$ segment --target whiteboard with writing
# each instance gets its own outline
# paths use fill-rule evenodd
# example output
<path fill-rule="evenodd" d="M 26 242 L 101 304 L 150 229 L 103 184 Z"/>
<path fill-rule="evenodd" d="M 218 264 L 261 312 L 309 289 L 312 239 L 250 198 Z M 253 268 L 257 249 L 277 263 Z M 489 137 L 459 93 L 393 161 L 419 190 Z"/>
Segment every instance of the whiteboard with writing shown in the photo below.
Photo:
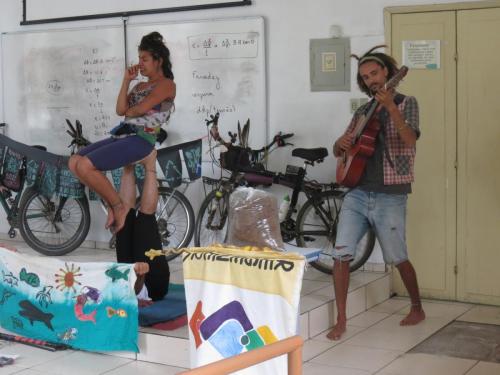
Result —
<path fill-rule="evenodd" d="M 4 118 L 9 125 L 7 135 L 21 142 L 46 145 L 53 153 L 66 154 L 70 139 L 66 132 L 65 119 L 79 119 L 84 127 L 84 134 L 92 141 L 103 139 L 121 119 L 115 113 L 116 100 L 121 83 L 126 59 L 128 64 L 138 63 L 137 48 L 142 36 L 152 31 L 158 31 L 163 35 L 171 54 L 177 90 L 175 110 L 166 129 L 169 135 L 166 145 L 171 145 L 199 138 L 207 134 L 204 120 L 211 114 L 220 113 L 221 134 L 227 139 L 227 131 L 237 132 L 237 121 L 243 123 L 250 119 L 250 146 L 262 148 L 266 140 L 266 108 L 264 22 L 261 17 L 244 18 L 198 21 L 161 24 L 131 24 L 127 25 L 128 57 L 125 56 L 123 27 L 84 28 L 7 34 L 2 34 L 2 51 Z"/>
<path fill-rule="evenodd" d="M 123 28 L 118 27 L 6 34 L 2 35 L 2 50 L 4 117 L 9 126 L 7 132 L 8 136 L 24 143 L 46 145 L 50 151 L 61 154 L 69 154 L 67 147 L 71 139 L 66 133 L 66 117 L 72 121 L 79 119 L 84 125 L 84 134 L 93 141 L 103 138 L 109 129 L 120 120 L 115 114 L 116 97 L 120 86 L 125 64 Z"/>
<path fill-rule="evenodd" d="M 143 35 L 156 30 L 161 33 L 170 51 L 177 90 L 175 102 L 175 110 L 166 129 L 169 135 L 167 144 L 175 144 L 202 137 L 208 133 L 204 121 L 210 114 L 220 113 L 219 126 L 223 137 L 228 140 L 227 131 L 237 132 L 237 122 L 245 123 L 250 118 L 250 146 L 261 148 L 266 141 L 266 96 L 264 26 L 264 20 L 260 17 L 249 18 L 227 19 L 161 24 L 133 25 L 127 26 L 128 54 L 128 63 L 137 63 L 137 48 Z M 208 159 L 204 144 L 204 160 Z"/>

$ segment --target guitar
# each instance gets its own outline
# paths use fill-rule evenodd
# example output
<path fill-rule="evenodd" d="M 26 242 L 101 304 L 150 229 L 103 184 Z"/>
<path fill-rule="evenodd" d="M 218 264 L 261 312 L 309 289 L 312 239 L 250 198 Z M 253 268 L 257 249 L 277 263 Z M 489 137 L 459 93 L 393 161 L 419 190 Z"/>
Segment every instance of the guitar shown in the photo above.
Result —
<path fill-rule="evenodd" d="M 336 181 L 341 185 L 348 187 L 355 187 L 359 181 L 365 169 L 367 159 L 373 155 L 375 148 L 376 139 L 381 126 L 377 116 L 375 116 L 379 103 L 373 99 L 365 115 L 361 116 L 353 130 L 354 135 L 352 146 L 348 151 L 342 153 L 337 160 Z M 394 89 L 406 75 L 408 71 L 407 66 L 402 66 L 399 70 L 386 84 L 387 89 Z"/>

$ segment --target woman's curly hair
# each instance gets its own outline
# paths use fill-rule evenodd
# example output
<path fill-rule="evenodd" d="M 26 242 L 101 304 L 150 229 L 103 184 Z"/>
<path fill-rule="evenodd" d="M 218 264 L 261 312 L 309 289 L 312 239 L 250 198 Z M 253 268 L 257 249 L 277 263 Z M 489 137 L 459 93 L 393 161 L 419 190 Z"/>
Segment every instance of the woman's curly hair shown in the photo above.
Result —
<path fill-rule="evenodd" d="M 147 51 L 152 55 L 153 59 L 157 60 L 162 59 L 162 69 L 164 74 L 166 78 L 173 79 L 174 77 L 172 70 L 172 65 L 170 59 L 170 52 L 163 40 L 162 35 L 158 32 L 154 31 L 142 37 L 140 44 L 138 48 L 139 51 Z"/>
<path fill-rule="evenodd" d="M 358 62 L 358 66 L 357 81 L 360 90 L 366 94 L 371 97 L 373 95 L 369 88 L 365 85 L 364 81 L 359 72 L 359 67 L 368 62 L 374 62 L 383 68 L 388 68 L 388 75 L 387 80 L 391 79 L 398 71 L 397 62 L 393 57 L 381 52 L 372 52 L 375 50 L 381 48 L 386 48 L 386 45 L 377 45 L 360 57 L 354 54 L 351 54 L 351 57 L 355 58 Z"/>

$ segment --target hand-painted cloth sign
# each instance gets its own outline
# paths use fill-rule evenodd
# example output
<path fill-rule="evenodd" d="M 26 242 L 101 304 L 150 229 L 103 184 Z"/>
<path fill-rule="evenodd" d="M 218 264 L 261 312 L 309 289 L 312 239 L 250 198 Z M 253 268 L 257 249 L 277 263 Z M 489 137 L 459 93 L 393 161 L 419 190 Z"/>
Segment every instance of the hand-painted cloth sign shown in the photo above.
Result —
<path fill-rule="evenodd" d="M 157 159 L 168 183 L 172 187 L 176 187 L 180 185 L 182 181 L 182 163 L 179 151 L 182 151 L 184 162 L 190 180 L 194 180 L 201 177 L 201 156 L 202 144 L 201 139 L 192 141 L 168 147 L 158 150 Z"/>
<path fill-rule="evenodd" d="M 44 340 L 49 342 L 65 344 L 78 349 L 101 351 L 130 351 L 137 352 L 138 324 L 138 314 L 137 299 L 133 288 L 136 278 L 132 264 L 113 263 L 109 262 L 93 263 L 64 262 L 53 258 L 26 256 L 0 247 L 0 326 L 7 330 L 29 338 Z"/>
<path fill-rule="evenodd" d="M 68 157 L 58 155 L 29 146 L 15 141 L 5 136 L 0 134 L 0 183 L 12 190 L 17 191 L 20 189 L 21 175 L 24 171 L 22 168 L 24 158 L 26 165 L 26 186 L 33 186 L 39 190 L 42 194 L 49 198 L 55 194 L 68 197 L 79 198 L 84 195 L 84 190 L 83 186 L 76 177 L 72 175 L 67 166 L 68 161 Z"/>
<path fill-rule="evenodd" d="M 188 248 L 183 255 L 183 265 L 189 326 L 191 368 L 196 367 L 261 347 L 297 334 L 298 307 L 305 263 L 304 256 L 272 251 L 247 251 L 234 247 L 213 246 L 205 248 Z M 286 355 L 238 372 L 242 374 L 287 374 L 287 362 Z"/>

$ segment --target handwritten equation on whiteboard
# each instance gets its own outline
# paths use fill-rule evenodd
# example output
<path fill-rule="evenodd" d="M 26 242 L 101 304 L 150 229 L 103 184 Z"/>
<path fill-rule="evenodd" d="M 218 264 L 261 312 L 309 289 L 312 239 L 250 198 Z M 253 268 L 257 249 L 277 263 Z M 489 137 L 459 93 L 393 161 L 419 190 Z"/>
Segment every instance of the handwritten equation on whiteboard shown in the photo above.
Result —
<path fill-rule="evenodd" d="M 217 59 L 257 58 L 258 54 L 258 50 L 259 32 L 246 32 L 244 33 L 214 33 L 197 35 L 188 37 L 189 54 L 190 60 Z"/>
<path fill-rule="evenodd" d="M 89 116 L 90 124 L 93 128 L 91 135 L 91 139 L 99 139 L 107 134 L 109 130 L 116 124 L 111 123 L 114 118 L 113 104 L 117 95 L 116 86 L 116 82 L 120 82 L 120 76 L 123 69 L 124 62 L 123 58 L 107 54 L 106 50 L 102 48 L 92 48 L 83 57 L 81 68 L 81 76 L 83 83 L 83 87 L 85 94 L 86 103 L 82 103 L 86 112 Z"/>

